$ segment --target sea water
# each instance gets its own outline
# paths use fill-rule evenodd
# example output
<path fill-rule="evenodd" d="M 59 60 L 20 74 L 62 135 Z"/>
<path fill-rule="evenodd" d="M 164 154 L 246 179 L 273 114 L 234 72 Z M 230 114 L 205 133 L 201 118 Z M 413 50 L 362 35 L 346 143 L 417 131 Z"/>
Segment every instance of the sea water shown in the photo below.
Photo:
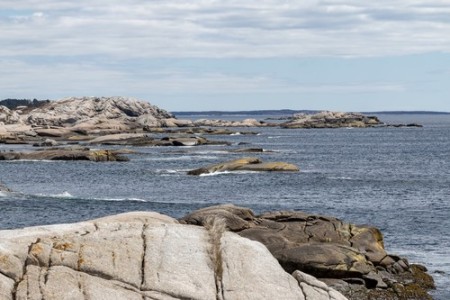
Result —
<path fill-rule="evenodd" d="M 410 262 L 425 264 L 436 281 L 438 288 L 433 295 L 434 299 L 450 300 L 450 115 L 379 115 L 385 121 L 395 123 L 423 123 L 424 128 L 311 129 L 249 128 L 235 128 L 239 131 L 257 131 L 259 135 L 208 136 L 208 139 L 230 141 L 232 146 L 160 147 L 133 147 L 138 153 L 129 155 L 131 162 L 96 163 L 83 161 L 0 161 L 0 180 L 16 193 L 0 193 L 0 229 L 17 228 L 27 226 L 81 221 L 122 212 L 141 210 L 152 210 L 175 217 L 180 217 L 196 209 L 217 204 L 230 203 L 251 208 L 257 213 L 273 210 L 298 210 L 337 217 L 351 223 L 374 225 L 383 231 L 387 252 L 408 258 Z M 204 176 L 187 176 L 186 171 L 207 165 L 238 158 L 244 156 L 256 156 L 265 161 L 284 161 L 298 165 L 302 172 L 290 173 L 223 172 Z M 244 147 L 260 147 L 266 150 L 262 153 L 232 153 L 228 150 Z M 0 144 L 0 151 L 19 150 L 31 150 L 30 146 Z"/>

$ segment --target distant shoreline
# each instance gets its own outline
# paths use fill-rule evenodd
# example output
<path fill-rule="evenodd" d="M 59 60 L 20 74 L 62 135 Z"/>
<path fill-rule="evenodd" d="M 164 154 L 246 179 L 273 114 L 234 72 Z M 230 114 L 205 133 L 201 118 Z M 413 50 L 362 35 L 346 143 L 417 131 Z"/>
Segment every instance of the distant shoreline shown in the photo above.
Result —
<path fill-rule="evenodd" d="M 287 115 L 292 115 L 298 113 L 312 114 L 320 112 L 322 110 L 295 110 L 284 109 L 280 110 L 260 110 L 238 111 L 172 111 L 171 113 L 177 116 L 190 115 L 206 115 L 211 116 L 218 115 L 216 116 L 227 115 L 231 116 L 236 115 L 256 115 L 254 116 L 263 115 L 278 115 L 282 116 Z M 376 115 L 380 114 L 389 115 L 450 115 L 450 112 L 430 111 L 373 111 L 369 112 L 360 112 L 367 115 Z"/>

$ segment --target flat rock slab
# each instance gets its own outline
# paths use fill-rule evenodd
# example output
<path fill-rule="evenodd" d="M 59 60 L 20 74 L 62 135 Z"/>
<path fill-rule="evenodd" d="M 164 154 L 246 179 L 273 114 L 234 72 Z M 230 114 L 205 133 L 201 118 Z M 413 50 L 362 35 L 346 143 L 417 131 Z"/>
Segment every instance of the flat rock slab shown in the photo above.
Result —
<path fill-rule="evenodd" d="M 86 149 L 74 150 L 70 149 L 58 148 L 59 149 L 38 150 L 38 151 L 23 153 L 25 152 L 0 152 L 0 160 L 69 160 L 82 160 L 99 162 L 112 161 L 128 161 L 128 158 L 117 154 L 115 151 L 105 150 L 92 150 Z"/>
<path fill-rule="evenodd" d="M 209 174 L 218 172 L 235 171 L 275 171 L 294 172 L 298 172 L 299 168 L 295 165 L 283 162 L 270 162 L 264 163 L 258 158 L 250 157 L 243 158 L 212 165 L 205 167 L 188 171 L 187 175 L 196 175 Z"/>
<path fill-rule="evenodd" d="M 191 299 L 288 299 L 311 300 L 345 300 L 344 296 L 311 276 L 298 271 L 293 276 L 285 272 L 263 244 L 226 232 L 222 223 L 213 223 L 208 228 L 179 224 L 175 219 L 152 212 L 136 212 L 113 216 L 86 222 L 0 231 L 0 296 L 2 300 L 31 299 L 51 300 L 68 299 L 112 300 Z"/>

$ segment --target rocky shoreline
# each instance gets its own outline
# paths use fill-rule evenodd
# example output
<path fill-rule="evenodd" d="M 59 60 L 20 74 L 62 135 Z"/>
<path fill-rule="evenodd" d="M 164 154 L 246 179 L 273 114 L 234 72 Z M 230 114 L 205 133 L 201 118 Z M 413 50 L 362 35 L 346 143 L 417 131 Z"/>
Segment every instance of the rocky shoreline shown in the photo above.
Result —
<path fill-rule="evenodd" d="M 353 225 L 331 217 L 313 215 L 297 211 L 279 211 L 255 215 L 250 209 L 228 205 L 220 205 L 195 211 L 179 220 L 153 212 L 132 212 L 85 222 L 0 231 L 0 297 L 5 300 L 26 299 L 251 299 L 296 299 L 319 300 L 370 299 L 432 299 L 426 292 L 435 286 L 423 266 L 409 264 L 406 259 L 385 252 L 381 232 L 374 227 Z"/>
<path fill-rule="evenodd" d="M 280 211 L 256 215 L 250 209 L 228 205 L 221 205 L 196 211 L 178 220 L 151 212 L 129 213 L 76 224 L 46 226 L 0 231 L 0 299 L 138 299 L 306 299 L 310 300 L 431 299 L 427 292 L 434 287 L 433 278 L 428 275 L 424 266 L 411 264 L 404 258 L 385 252 L 382 233 L 375 227 L 349 224 L 332 217 L 313 215 L 302 212 Z M 127 153 L 134 153 L 138 147 L 191 147 L 207 145 L 231 146 L 228 141 L 209 140 L 209 136 L 258 134 L 245 129 L 271 126 L 289 129 L 324 128 L 366 128 L 404 125 L 386 125 L 377 118 L 353 113 L 324 112 L 312 115 L 296 115 L 282 123 L 271 123 L 249 119 L 241 121 L 203 120 L 178 120 L 171 114 L 149 103 L 121 97 L 82 97 L 50 101 L 31 107 L 18 106 L 13 110 L 0 105 L 0 143 L 34 145 L 33 151 L 0 151 L 0 160 L 85 160 L 91 162 L 127 162 Z M 270 172 L 299 172 L 299 167 L 286 162 L 263 162 L 259 157 L 244 157 L 235 160 L 212 164 L 187 171 L 187 175 L 205 175 L 221 172 L 247 171 Z M 263 147 L 224 149 L 234 153 L 264 153 Z M 0 183 L 0 193 L 13 192 Z"/>
<path fill-rule="evenodd" d="M 420 127 L 420 124 L 385 124 L 376 117 L 355 113 L 323 112 L 310 115 L 304 114 L 294 114 L 288 121 L 281 123 L 274 123 L 252 119 L 247 119 L 239 121 L 215 120 L 200 119 L 195 121 L 189 120 L 177 119 L 174 115 L 147 102 L 125 97 L 72 97 L 54 101 L 45 101 L 37 104 L 31 101 L 29 106 L 15 106 L 9 101 L 11 109 L 0 105 L 0 143 L 12 143 L 16 144 L 41 143 L 47 138 L 75 143 L 79 141 L 88 141 L 104 135 L 132 133 L 192 135 L 256 134 L 255 132 L 235 131 L 226 128 L 241 128 L 276 127 L 292 129 L 323 128 L 340 128 L 344 127 L 355 128 L 386 127 Z M 161 145 L 155 142 L 155 146 Z"/>

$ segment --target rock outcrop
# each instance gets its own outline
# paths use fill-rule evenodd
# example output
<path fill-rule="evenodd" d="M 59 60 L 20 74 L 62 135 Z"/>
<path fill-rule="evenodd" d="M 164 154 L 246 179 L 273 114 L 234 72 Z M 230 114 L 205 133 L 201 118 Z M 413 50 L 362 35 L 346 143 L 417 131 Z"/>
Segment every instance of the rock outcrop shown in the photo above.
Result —
<path fill-rule="evenodd" d="M 369 299 L 431 299 L 426 290 L 434 287 L 433 279 L 425 271 L 423 267 L 409 264 L 407 260 L 387 253 L 384 248 L 382 233 L 376 228 L 368 226 L 359 226 L 343 222 L 337 218 L 314 215 L 301 212 L 283 211 L 267 213 L 257 216 L 249 209 L 227 205 L 223 205 L 198 210 L 180 219 L 182 223 L 205 226 L 214 219 L 222 220 L 226 225 L 227 229 L 252 240 L 258 241 L 264 244 L 285 269 L 289 273 L 299 270 L 314 276 L 327 283 L 341 292 L 350 299 L 360 300 Z"/>
<path fill-rule="evenodd" d="M 0 106 L 0 127 L 1 125 L 14 124 L 20 124 L 22 123 L 20 117 L 18 113 L 12 110 L 11 110 L 4 106 Z"/>
<path fill-rule="evenodd" d="M 34 299 L 50 300 L 69 299 L 111 300 L 192 299 L 288 299 L 311 300 L 346 300 L 343 295 L 314 278 L 299 271 L 294 272 L 292 276 L 284 271 L 264 245 L 225 231 L 221 222 L 210 222 L 205 228 L 180 224 L 174 219 L 152 212 L 135 212 L 75 224 L 57 225 L 0 231 L 0 298 L 5 300 Z"/>
<path fill-rule="evenodd" d="M 158 139 L 155 138 L 143 133 L 141 134 L 132 134 L 125 133 L 121 134 L 114 134 L 101 136 L 88 141 L 89 144 L 116 145 L 139 146 L 188 146 L 211 145 L 228 145 L 231 143 L 224 141 L 212 141 L 202 137 L 196 136 L 181 136 L 177 137 L 175 136 L 165 137 Z"/>
<path fill-rule="evenodd" d="M 260 127 L 273 126 L 273 124 L 269 124 L 262 121 L 259 121 L 255 119 L 246 119 L 238 121 L 218 120 L 200 119 L 193 122 L 194 125 L 197 126 L 219 127 Z"/>
<path fill-rule="evenodd" d="M 352 127 L 362 128 L 379 126 L 383 124 L 377 117 L 373 116 L 367 116 L 362 114 L 356 113 L 350 113 L 336 112 L 325 111 L 315 114 L 295 114 L 290 121 L 281 124 L 280 126 L 284 128 L 329 128 Z"/>
<path fill-rule="evenodd" d="M 88 148 L 80 148 L 76 149 L 66 148 L 49 148 L 51 149 L 40 150 L 32 152 L 16 152 L 12 151 L 8 152 L 0 152 L 0 160 L 69 160 L 82 160 L 98 162 L 115 161 L 128 161 L 129 159 L 116 153 L 116 151 L 106 150 L 91 150 Z"/>
<path fill-rule="evenodd" d="M 299 168 L 295 165 L 283 162 L 269 162 L 263 163 L 260 159 L 253 157 L 246 157 L 243 158 L 212 165 L 205 167 L 188 171 L 187 175 L 196 175 L 209 174 L 218 172 L 237 171 L 269 171 L 267 172 L 275 171 L 294 172 L 298 172 Z"/>

